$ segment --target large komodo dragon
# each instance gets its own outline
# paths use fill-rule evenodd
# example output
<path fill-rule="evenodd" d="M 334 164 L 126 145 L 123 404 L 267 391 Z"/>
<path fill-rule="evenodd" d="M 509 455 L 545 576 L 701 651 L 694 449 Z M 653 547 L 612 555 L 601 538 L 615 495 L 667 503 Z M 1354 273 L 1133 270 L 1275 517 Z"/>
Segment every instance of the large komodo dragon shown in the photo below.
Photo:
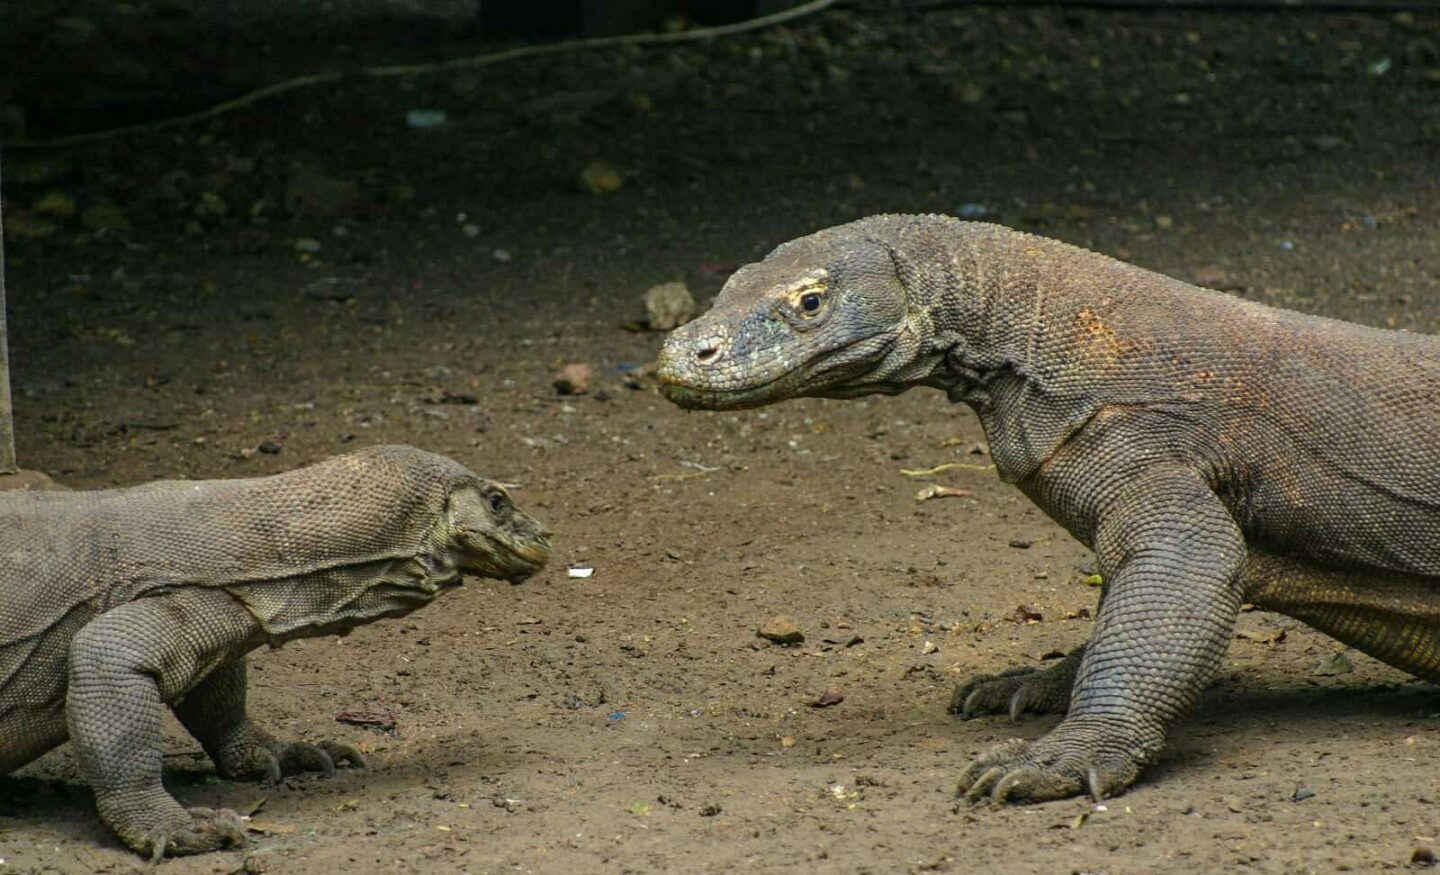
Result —
<path fill-rule="evenodd" d="M 163 706 L 169 706 L 226 777 L 272 779 L 297 771 L 333 772 L 336 760 L 364 765 L 358 751 L 347 744 L 280 742 L 252 722 L 246 712 L 246 653 L 260 645 L 350 630 L 377 619 L 406 615 L 461 582 L 462 571 L 519 582 L 543 566 L 550 552 L 548 537 L 536 521 L 516 508 L 504 489 L 447 458 L 404 446 L 385 446 L 345 455 L 287 473 L 257 479 L 157 482 L 133 488 L 90 492 L 25 492 L 0 495 L 0 775 L 19 768 L 70 738 L 102 818 L 128 846 L 153 856 L 204 852 L 243 842 L 239 819 L 230 811 L 182 807 L 161 785 Z"/>
<path fill-rule="evenodd" d="M 876 216 L 793 240 L 730 278 L 709 313 L 671 333 L 656 373 L 668 398 L 685 408 L 742 409 L 799 396 L 846 398 L 931 385 L 976 410 L 998 471 L 1096 554 L 1106 584 L 1090 642 L 1053 668 L 979 677 L 957 689 L 950 709 L 963 715 L 1024 710 L 1068 712 L 1057 728 L 1034 743 L 1013 741 L 980 754 L 960 777 L 960 790 L 974 800 L 1045 800 L 1089 791 L 1098 798 L 1129 786 L 1217 672 L 1243 601 L 1292 616 L 1391 665 L 1440 682 L 1440 337 L 1387 331 L 1276 309 L 1197 287 L 1052 240 L 941 216 Z"/>

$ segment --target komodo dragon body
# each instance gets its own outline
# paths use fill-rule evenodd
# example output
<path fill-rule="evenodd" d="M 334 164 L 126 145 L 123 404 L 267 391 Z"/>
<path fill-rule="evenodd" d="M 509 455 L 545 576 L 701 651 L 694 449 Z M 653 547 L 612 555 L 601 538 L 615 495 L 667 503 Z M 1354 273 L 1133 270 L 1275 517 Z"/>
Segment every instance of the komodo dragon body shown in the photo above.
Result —
<path fill-rule="evenodd" d="M 17 769 L 70 738 L 103 820 L 132 848 L 154 856 L 205 852 L 244 840 L 233 812 L 183 808 L 161 786 L 161 708 L 167 704 L 227 777 L 273 779 L 297 770 L 331 772 L 337 759 L 364 765 L 356 749 L 333 741 L 316 745 L 280 742 L 250 721 L 246 712 L 246 653 L 259 645 L 347 631 L 360 624 L 410 613 L 461 581 L 462 571 L 519 582 L 545 564 L 551 546 L 540 524 L 514 507 L 506 491 L 447 458 L 400 445 L 358 451 L 284 474 L 254 479 L 157 482 L 133 488 L 88 492 L 19 492 L 0 495 L 0 775 Z"/>
<path fill-rule="evenodd" d="M 1045 800 L 1088 791 L 1098 797 L 1124 789 L 1158 755 L 1168 728 L 1192 706 L 1219 668 L 1243 601 L 1281 612 L 1421 678 L 1440 682 L 1440 337 L 1387 331 L 1277 309 L 1191 285 L 1053 240 L 939 216 L 876 216 L 789 242 L 730 278 L 710 311 L 667 338 L 657 374 L 668 397 L 682 407 L 733 410 L 803 396 L 846 398 L 931 385 L 974 408 L 984 428 L 998 472 L 1096 553 L 1105 584 L 1090 643 L 1053 668 L 979 677 L 958 688 L 950 709 L 961 714 L 1035 710 L 1067 713 L 1055 730 L 1031 744 L 1016 740 L 980 754 L 960 777 L 960 790 L 974 800 Z"/>

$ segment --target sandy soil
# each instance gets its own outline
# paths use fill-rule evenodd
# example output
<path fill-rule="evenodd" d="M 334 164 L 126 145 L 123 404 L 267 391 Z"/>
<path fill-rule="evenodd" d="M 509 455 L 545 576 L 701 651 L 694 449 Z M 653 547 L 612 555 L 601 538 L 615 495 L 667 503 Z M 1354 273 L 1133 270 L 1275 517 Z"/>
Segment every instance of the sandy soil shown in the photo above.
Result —
<path fill-rule="evenodd" d="M 785 28 L 679 49 L 602 51 L 455 75 L 356 83 L 296 93 L 196 128 L 127 137 L 80 149 L 7 153 L 5 187 L 16 411 L 22 461 L 76 487 L 269 473 L 370 443 L 405 442 L 452 454 L 484 474 L 519 483 L 518 500 L 559 532 L 554 567 L 521 587 L 477 582 L 410 618 L 254 655 L 252 710 L 279 732 L 348 739 L 370 753 L 373 769 L 267 787 L 222 781 L 176 728 L 167 758 L 170 784 L 184 802 L 253 812 L 250 849 L 164 863 L 165 872 L 923 872 L 1372 871 L 1403 868 L 1440 834 L 1433 763 L 1440 740 L 1435 690 L 1358 655 L 1350 675 L 1312 673 L 1338 645 L 1280 617 L 1246 613 L 1219 682 L 1138 786 L 1101 807 L 1079 800 L 990 811 L 955 804 L 952 783 L 973 753 L 1005 737 L 1041 735 L 1054 719 L 955 721 L 943 712 L 954 682 L 975 673 L 1040 663 L 1086 639 L 1095 592 L 1083 582 L 1087 552 L 991 473 L 959 470 L 937 478 L 974 495 L 920 503 L 907 469 L 986 460 L 976 419 L 934 392 L 852 402 L 805 401 L 741 414 L 682 414 L 632 371 L 655 357 L 661 335 L 626 330 L 646 286 L 682 279 L 706 302 L 730 270 L 794 235 L 874 212 L 972 211 L 1269 303 L 1416 331 L 1440 332 L 1440 22 L 1435 15 L 1207 15 L 951 9 L 926 13 L 835 11 Z M 0 872 L 128 872 L 146 868 L 101 827 L 67 748 L 0 782 Z M 231 42 L 237 83 L 366 58 L 372 62 L 479 51 L 457 25 L 404 47 L 374 22 L 294 23 L 242 15 Z M 175 38 L 136 60 L 134 95 L 167 87 L 199 18 L 95 16 L 99 39 L 162 27 Z M 796 618 L 807 640 L 787 649 L 756 638 L 756 627 L 778 613 Z M 560 397 L 550 381 L 570 361 L 596 369 L 589 395 Z M 619 190 L 594 195 L 575 180 L 595 160 L 619 173 Z M 46 40 L 7 59 L 9 82 L 30 82 Z M 33 136 L 85 121 L 82 114 L 31 112 Z M 445 109 L 446 127 L 413 131 L 403 121 L 410 108 Z M 38 17 L 10 33 L 62 34 L 55 20 Z M 340 712 L 373 712 L 389 726 L 344 725 Z M 839 706 L 807 707 L 827 687 L 844 691 Z M 87 95 L 83 71 L 53 79 Z"/>

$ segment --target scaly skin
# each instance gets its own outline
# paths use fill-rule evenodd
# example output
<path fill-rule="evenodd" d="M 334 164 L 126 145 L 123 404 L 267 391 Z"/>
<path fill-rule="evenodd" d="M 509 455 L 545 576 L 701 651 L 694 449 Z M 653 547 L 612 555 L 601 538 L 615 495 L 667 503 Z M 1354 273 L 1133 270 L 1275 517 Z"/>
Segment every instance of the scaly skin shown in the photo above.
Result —
<path fill-rule="evenodd" d="M 657 373 L 667 397 L 685 408 L 740 409 L 802 396 L 845 398 L 931 386 L 976 410 L 1000 474 L 1095 552 L 1107 586 L 1091 639 L 1082 651 L 1045 673 L 983 676 L 957 690 L 950 709 L 961 714 L 1060 709 L 1067 717 L 1035 743 L 1014 741 L 982 754 L 961 774 L 959 791 L 973 800 L 1036 800 L 1115 793 L 1133 782 L 1218 670 L 1243 600 L 1280 611 L 1419 677 L 1440 680 L 1440 338 L 1371 328 L 1262 306 L 1044 238 L 939 216 L 876 216 L 789 242 L 731 277 L 710 311 L 667 338 Z"/>
<path fill-rule="evenodd" d="M 365 766 L 359 750 L 340 742 L 280 742 L 250 720 L 246 710 L 245 656 L 252 648 L 302 637 L 347 632 L 357 625 L 410 613 L 461 582 L 463 572 L 520 582 L 544 565 L 550 551 L 548 535 L 534 519 L 515 508 L 504 489 L 446 458 L 407 447 L 375 447 L 277 476 L 247 480 L 160 482 L 118 491 L 0 494 L 0 774 L 16 769 L 71 739 L 102 818 L 128 846 L 155 859 L 237 846 L 246 839 L 234 812 L 182 807 L 161 785 L 162 710 L 169 706 L 226 777 L 269 780 L 304 771 L 332 774 L 339 763 Z"/>

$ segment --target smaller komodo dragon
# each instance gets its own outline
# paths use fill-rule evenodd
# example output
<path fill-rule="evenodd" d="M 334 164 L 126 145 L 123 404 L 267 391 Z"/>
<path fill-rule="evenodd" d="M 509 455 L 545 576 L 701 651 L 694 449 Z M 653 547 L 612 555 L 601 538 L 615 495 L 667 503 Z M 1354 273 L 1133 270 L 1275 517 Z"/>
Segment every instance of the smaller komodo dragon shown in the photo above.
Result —
<path fill-rule="evenodd" d="M 975 801 L 1047 800 L 1090 792 L 1096 799 L 1124 789 L 1159 755 L 1167 732 L 1193 705 L 1219 669 L 1243 602 L 1284 613 L 1419 678 L 1440 682 L 1440 336 L 1388 331 L 1277 309 L 1198 287 L 1053 240 L 941 216 L 875 216 L 792 240 L 730 277 L 710 311 L 668 336 L 656 372 L 666 396 L 684 408 L 739 409 L 801 396 L 848 398 L 930 385 L 977 411 L 999 473 L 1095 553 L 1105 582 L 1090 642 L 1049 670 L 1021 669 L 976 678 L 957 689 L 950 710 L 963 715 L 1047 710 L 1067 716 L 1035 743 L 1015 740 L 980 754 L 959 778 L 959 791 Z"/>
<path fill-rule="evenodd" d="M 240 820 L 230 810 L 184 809 L 161 785 L 163 706 L 169 706 L 226 777 L 277 780 L 283 775 L 303 771 L 333 772 L 336 761 L 365 765 L 356 748 L 336 741 L 311 744 L 276 740 L 246 715 L 246 653 L 260 645 L 347 631 L 375 620 L 406 615 L 460 584 L 463 572 L 520 582 L 543 566 L 551 552 L 548 535 L 534 519 L 517 509 L 503 486 L 481 478 L 451 459 L 404 446 L 380 446 L 270 477 L 207 481 L 162 481 L 125 489 L 70 492 L 19 492 L 0 495 L 0 774 L 10 773 L 67 740 L 72 741 L 103 820 L 129 847 L 152 856 L 195 854 L 244 843 Z"/>

